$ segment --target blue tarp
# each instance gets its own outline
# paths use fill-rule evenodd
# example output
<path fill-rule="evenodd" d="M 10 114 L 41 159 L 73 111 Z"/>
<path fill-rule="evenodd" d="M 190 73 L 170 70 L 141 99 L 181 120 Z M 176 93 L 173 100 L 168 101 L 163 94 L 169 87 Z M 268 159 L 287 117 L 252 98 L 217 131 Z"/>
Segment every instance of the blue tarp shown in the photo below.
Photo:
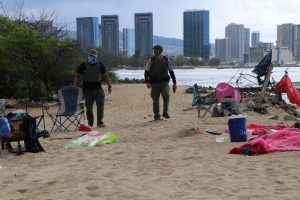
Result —
<path fill-rule="evenodd" d="M 271 64 L 272 58 L 272 50 L 270 50 L 263 58 L 259 63 L 254 69 L 252 72 L 256 74 L 260 77 L 266 75 L 267 69 L 267 67 Z"/>

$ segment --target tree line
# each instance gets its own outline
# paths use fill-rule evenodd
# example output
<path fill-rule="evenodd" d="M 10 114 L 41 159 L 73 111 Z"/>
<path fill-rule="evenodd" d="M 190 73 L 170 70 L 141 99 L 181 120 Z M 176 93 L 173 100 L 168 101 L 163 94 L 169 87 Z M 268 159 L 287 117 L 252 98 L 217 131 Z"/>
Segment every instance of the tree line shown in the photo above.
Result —
<path fill-rule="evenodd" d="M 116 55 L 112 53 L 103 51 L 100 47 L 99 49 L 99 53 L 100 59 L 105 65 L 109 66 L 113 69 L 127 68 L 138 69 L 144 68 L 145 64 L 146 64 L 149 58 L 146 58 L 142 56 L 140 56 L 138 52 L 134 54 L 134 55 L 128 58 L 121 53 L 118 55 Z M 186 66 L 191 66 L 195 67 L 199 66 L 216 66 L 220 65 L 220 60 L 216 58 L 206 59 L 200 59 L 196 57 L 191 57 L 177 56 L 175 57 L 171 56 L 167 56 L 170 62 L 173 66 L 179 66 L 177 67 Z"/>

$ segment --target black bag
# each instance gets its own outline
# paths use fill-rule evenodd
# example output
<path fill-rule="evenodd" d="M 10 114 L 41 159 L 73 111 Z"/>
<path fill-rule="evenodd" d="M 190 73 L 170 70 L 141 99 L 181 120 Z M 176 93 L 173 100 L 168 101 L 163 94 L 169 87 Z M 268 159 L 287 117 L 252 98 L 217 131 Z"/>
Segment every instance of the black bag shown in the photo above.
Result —
<path fill-rule="evenodd" d="M 22 120 L 24 120 L 24 125 L 25 137 L 24 141 L 25 145 L 25 149 L 29 152 L 35 153 L 40 152 L 46 152 L 40 144 L 37 137 L 36 136 L 36 120 L 32 117 L 30 115 L 26 114 L 26 117 Z"/>

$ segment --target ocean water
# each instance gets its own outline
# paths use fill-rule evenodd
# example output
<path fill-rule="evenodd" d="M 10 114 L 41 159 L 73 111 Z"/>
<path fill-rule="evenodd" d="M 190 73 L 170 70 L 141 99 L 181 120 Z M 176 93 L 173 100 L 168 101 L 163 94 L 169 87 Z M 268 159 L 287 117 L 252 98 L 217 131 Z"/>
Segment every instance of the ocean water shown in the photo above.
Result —
<path fill-rule="evenodd" d="M 254 69 L 250 68 L 221 69 L 209 68 L 197 68 L 195 69 L 176 69 L 174 70 L 176 77 L 177 81 L 177 85 L 187 85 L 191 86 L 197 83 L 198 85 L 205 86 L 211 86 L 215 87 L 218 83 L 229 83 L 233 86 L 247 87 L 248 86 L 256 86 L 257 81 L 256 78 L 249 76 L 242 76 L 241 81 L 239 81 L 239 85 L 236 84 L 236 80 L 239 78 L 240 74 L 249 74 L 255 76 L 251 71 Z M 117 75 L 121 80 L 126 78 L 131 79 L 135 78 L 136 79 L 144 79 L 144 70 L 130 70 L 123 69 L 115 71 Z M 271 79 L 272 81 L 272 76 L 276 82 L 279 82 L 285 74 L 286 67 L 275 67 L 272 74 Z M 288 69 L 288 73 L 290 77 L 293 82 L 300 82 L 300 67 L 293 67 Z"/>

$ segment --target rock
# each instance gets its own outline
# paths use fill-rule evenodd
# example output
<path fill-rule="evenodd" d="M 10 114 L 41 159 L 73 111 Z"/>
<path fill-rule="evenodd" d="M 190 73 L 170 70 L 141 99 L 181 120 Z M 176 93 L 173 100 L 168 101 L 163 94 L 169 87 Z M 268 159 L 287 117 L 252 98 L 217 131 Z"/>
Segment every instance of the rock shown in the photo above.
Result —
<path fill-rule="evenodd" d="M 212 117 L 224 117 L 225 115 L 224 114 L 224 110 L 219 106 L 214 106 L 213 109 L 211 116 Z"/>
<path fill-rule="evenodd" d="M 286 115 L 282 118 L 286 121 L 298 121 L 297 117 L 290 115 Z"/>
<path fill-rule="evenodd" d="M 247 103 L 247 107 L 251 110 L 255 107 L 255 103 L 251 100 Z"/>
<path fill-rule="evenodd" d="M 255 107 L 253 107 L 253 110 L 258 113 L 263 114 L 269 114 L 268 110 L 267 110 L 266 106 L 262 105 L 255 105 Z"/>
<path fill-rule="evenodd" d="M 293 128 L 297 128 L 300 129 L 300 122 L 296 122 L 293 126 L 295 127 Z"/>
<path fill-rule="evenodd" d="M 274 120 L 278 120 L 279 118 L 279 116 L 277 115 L 275 116 L 274 116 L 268 119 Z"/>
<path fill-rule="evenodd" d="M 192 94 L 193 93 L 193 89 L 194 88 L 190 87 L 186 89 L 185 92 L 185 93 Z"/>

